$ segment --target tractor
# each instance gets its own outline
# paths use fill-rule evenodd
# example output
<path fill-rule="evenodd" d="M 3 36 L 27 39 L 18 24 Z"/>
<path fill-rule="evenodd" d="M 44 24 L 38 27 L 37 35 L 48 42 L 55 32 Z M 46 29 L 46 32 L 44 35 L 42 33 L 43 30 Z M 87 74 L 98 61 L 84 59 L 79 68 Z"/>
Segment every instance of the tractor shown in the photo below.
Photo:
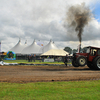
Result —
<path fill-rule="evenodd" d="M 89 46 L 85 48 L 87 49 L 81 53 L 82 52 L 76 53 L 74 53 L 73 56 L 72 61 L 72 65 L 75 67 L 83 66 L 87 65 L 90 69 L 93 69 L 100 70 L 100 48 L 96 47 Z"/>

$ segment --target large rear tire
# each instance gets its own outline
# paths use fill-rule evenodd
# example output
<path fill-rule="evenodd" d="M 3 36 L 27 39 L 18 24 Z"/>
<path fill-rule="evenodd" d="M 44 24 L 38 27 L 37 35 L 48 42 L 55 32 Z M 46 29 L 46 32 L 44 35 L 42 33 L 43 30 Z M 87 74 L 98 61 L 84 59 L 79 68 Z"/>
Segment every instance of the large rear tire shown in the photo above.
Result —
<path fill-rule="evenodd" d="M 86 57 L 82 56 L 79 56 L 76 61 L 79 66 L 85 66 L 87 62 Z"/>
<path fill-rule="evenodd" d="M 79 67 L 79 65 L 77 64 L 75 59 L 72 60 L 72 65 L 75 67 Z"/>
<path fill-rule="evenodd" d="M 93 62 L 93 65 L 95 69 L 100 70 L 100 57 L 96 57 Z"/>

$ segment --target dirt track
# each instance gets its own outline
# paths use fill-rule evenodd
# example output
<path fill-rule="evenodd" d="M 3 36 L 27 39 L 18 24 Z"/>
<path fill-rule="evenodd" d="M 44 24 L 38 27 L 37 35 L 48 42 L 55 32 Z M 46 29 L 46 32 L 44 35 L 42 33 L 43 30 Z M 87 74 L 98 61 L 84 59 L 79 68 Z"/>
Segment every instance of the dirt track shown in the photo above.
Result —
<path fill-rule="evenodd" d="M 20 83 L 35 82 L 41 82 L 56 81 L 67 81 L 82 80 L 100 80 L 100 70 L 90 70 L 87 66 L 83 67 L 79 67 L 77 68 L 70 66 L 69 67 L 63 66 L 0 66 L 0 82 L 9 82 Z"/>

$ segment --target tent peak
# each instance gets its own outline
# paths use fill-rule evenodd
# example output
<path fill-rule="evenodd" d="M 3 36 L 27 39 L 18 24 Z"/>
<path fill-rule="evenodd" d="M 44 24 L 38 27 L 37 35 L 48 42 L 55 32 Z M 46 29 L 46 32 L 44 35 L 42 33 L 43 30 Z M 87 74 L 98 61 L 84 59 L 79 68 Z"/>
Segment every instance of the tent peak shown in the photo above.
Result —
<path fill-rule="evenodd" d="M 20 44 L 21 40 L 19 37 L 19 42 Z"/>
<path fill-rule="evenodd" d="M 36 43 L 35 39 L 34 39 L 32 44 Z"/>
<path fill-rule="evenodd" d="M 27 44 L 27 40 L 26 39 L 25 44 Z"/>
<path fill-rule="evenodd" d="M 35 43 L 36 42 L 34 38 L 33 43 Z"/>
<path fill-rule="evenodd" d="M 50 39 L 50 42 L 52 42 L 52 39 Z"/>

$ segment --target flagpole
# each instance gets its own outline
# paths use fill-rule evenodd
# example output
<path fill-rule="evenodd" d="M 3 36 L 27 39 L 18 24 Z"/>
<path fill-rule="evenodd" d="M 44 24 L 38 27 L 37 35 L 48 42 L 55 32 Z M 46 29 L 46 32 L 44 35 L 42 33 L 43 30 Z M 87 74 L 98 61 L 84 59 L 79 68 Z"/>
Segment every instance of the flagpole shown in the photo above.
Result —
<path fill-rule="evenodd" d="M 1 40 L 0 42 L 0 53 L 1 51 Z"/>

